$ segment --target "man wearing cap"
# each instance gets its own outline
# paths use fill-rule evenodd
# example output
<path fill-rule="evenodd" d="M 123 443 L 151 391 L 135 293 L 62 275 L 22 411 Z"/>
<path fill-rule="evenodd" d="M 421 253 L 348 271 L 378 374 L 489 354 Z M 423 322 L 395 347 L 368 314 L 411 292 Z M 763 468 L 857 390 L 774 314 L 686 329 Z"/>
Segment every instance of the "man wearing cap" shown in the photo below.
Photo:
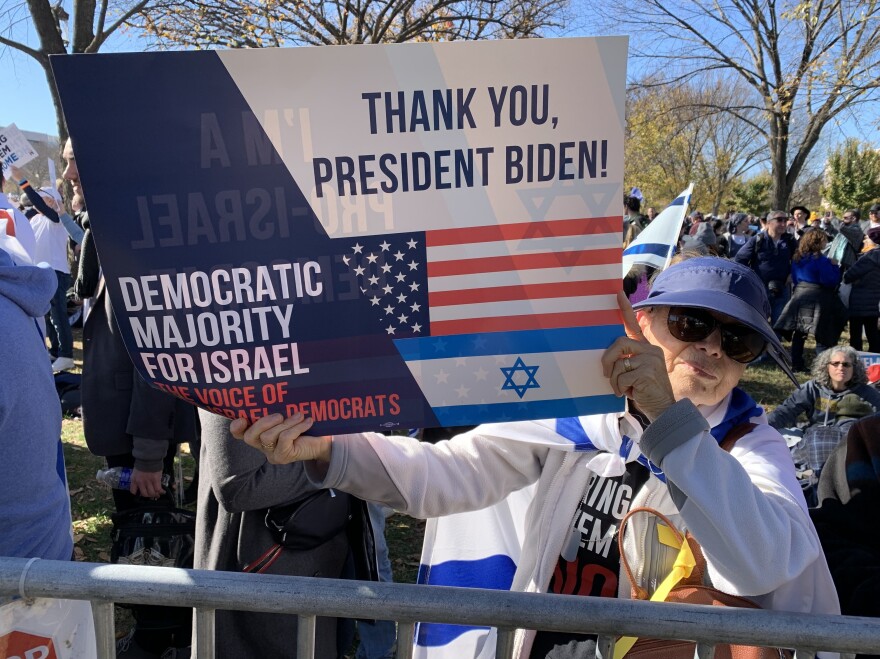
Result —
<path fill-rule="evenodd" d="M 798 205 L 791 208 L 789 212 L 789 215 L 795 224 L 795 237 L 799 239 L 809 228 L 810 211 L 806 206 Z"/>
<path fill-rule="evenodd" d="M 485 424 L 445 442 L 429 445 L 374 433 L 328 437 L 305 436 L 312 422 L 301 415 L 264 417 L 249 428 L 244 418 L 232 422 L 231 431 L 276 464 L 305 460 L 307 474 L 318 486 L 338 488 L 422 518 L 485 508 L 530 484 L 537 484 L 525 521 L 524 542 L 511 590 L 630 598 L 628 579 L 621 574 L 617 542 L 618 525 L 625 512 L 646 504 L 668 516 L 676 527 L 688 530 L 701 545 L 708 564 L 707 577 L 717 589 L 750 599 L 765 608 L 790 612 L 839 613 L 836 594 L 783 437 L 768 424 L 762 409 L 737 385 L 748 363 L 766 352 L 792 377 L 787 356 L 767 321 L 771 309 L 761 280 L 746 266 L 715 257 L 697 257 L 677 263 L 657 276 L 648 298 L 632 307 L 619 295 L 625 330 L 601 355 L 601 369 L 616 394 L 627 398 L 627 411 L 562 419 Z M 665 549 L 640 515 L 627 528 L 623 544 L 639 583 L 649 594 L 670 572 L 678 550 Z M 517 630 L 513 657 L 581 657 L 595 647 L 594 636 Z M 478 656 L 494 656 L 494 643 L 491 637 Z M 727 451 L 719 445 L 726 437 L 734 444 Z"/>
<path fill-rule="evenodd" d="M 788 282 L 791 271 L 791 262 L 797 247 L 797 239 L 786 231 L 786 223 L 790 217 L 783 211 L 777 210 L 768 213 L 765 229 L 751 238 L 739 251 L 734 260 L 753 269 L 764 284 L 771 306 L 771 325 L 775 323 L 790 297 Z"/>

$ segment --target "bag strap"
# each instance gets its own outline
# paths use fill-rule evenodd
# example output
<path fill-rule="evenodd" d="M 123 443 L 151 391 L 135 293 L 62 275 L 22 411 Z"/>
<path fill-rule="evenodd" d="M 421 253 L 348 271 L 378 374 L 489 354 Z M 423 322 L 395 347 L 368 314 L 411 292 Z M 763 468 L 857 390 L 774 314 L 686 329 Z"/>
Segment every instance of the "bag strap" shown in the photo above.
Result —
<path fill-rule="evenodd" d="M 723 440 L 719 444 L 720 447 L 727 452 L 730 452 L 736 443 L 755 428 L 759 425 L 751 422 L 743 422 L 732 427 L 725 436 Z"/>
<path fill-rule="evenodd" d="M 665 515 L 654 509 L 646 507 L 641 507 L 630 510 L 621 522 L 618 534 L 618 545 L 621 561 L 636 599 L 648 600 L 647 590 L 637 585 L 624 549 L 625 526 L 634 514 L 643 513 L 651 514 L 660 519 L 665 525 L 657 525 L 658 540 L 665 545 L 680 549 L 671 571 L 655 590 L 654 594 L 650 597 L 650 601 L 665 601 L 672 589 L 682 581 L 690 578 L 696 567 L 701 573 L 706 563 L 699 543 L 691 536 L 684 537 Z M 718 446 L 729 453 L 739 440 L 754 429 L 757 424 L 750 422 L 743 422 L 730 429 Z M 638 637 L 622 636 L 615 643 L 614 659 L 623 659 L 637 641 Z"/>
<path fill-rule="evenodd" d="M 242 572 L 249 573 L 262 573 L 274 564 L 274 563 L 281 554 L 283 547 L 279 544 L 274 544 L 262 555 L 252 562 L 242 567 Z"/>
<path fill-rule="evenodd" d="M 658 540 L 663 544 L 680 549 L 671 571 L 655 590 L 649 601 L 658 602 L 665 601 L 672 589 L 682 581 L 690 577 L 698 561 L 690 542 L 674 526 L 668 518 L 654 508 L 640 507 L 628 512 L 621 522 L 618 537 L 618 544 L 621 560 L 632 588 L 636 594 L 636 599 L 648 600 L 647 591 L 636 584 L 624 550 L 623 541 L 626 524 L 634 514 L 647 513 L 659 518 L 665 525 L 657 525 Z M 637 641 L 638 637 L 625 636 L 618 638 L 615 644 L 614 659 L 623 659 Z M 696 552 L 700 553 L 699 546 L 695 544 Z"/>

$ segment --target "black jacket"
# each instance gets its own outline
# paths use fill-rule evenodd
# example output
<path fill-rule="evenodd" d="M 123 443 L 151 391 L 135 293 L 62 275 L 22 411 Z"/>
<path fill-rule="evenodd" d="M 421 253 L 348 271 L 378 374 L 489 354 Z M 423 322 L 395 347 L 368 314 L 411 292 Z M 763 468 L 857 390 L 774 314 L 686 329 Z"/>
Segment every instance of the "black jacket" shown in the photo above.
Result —
<path fill-rule="evenodd" d="M 880 317 L 880 248 L 875 248 L 861 256 L 843 275 L 844 282 L 853 284 L 849 299 L 849 315 L 861 317 Z"/>
<path fill-rule="evenodd" d="M 83 420 L 86 443 L 93 454 L 103 456 L 134 454 L 136 461 L 135 466 L 142 471 L 160 471 L 169 442 L 184 443 L 195 438 L 195 409 L 192 405 L 153 388 L 144 381 L 135 369 L 120 335 L 106 289 L 101 283 L 98 288 L 89 314 L 83 326 L 83 367 L 81 389 Z"/>
<path fill-rule="evenodd" d="M 751 238 L 736 254 L 735 261 L 752 268 L 766 285 L 771 281 L 785 282 L 791 271 L 791 261 L 797 246 L 797 239 L 787 233 L 783 235 L 778 246 L 766 232 L 762 232 Z"/>

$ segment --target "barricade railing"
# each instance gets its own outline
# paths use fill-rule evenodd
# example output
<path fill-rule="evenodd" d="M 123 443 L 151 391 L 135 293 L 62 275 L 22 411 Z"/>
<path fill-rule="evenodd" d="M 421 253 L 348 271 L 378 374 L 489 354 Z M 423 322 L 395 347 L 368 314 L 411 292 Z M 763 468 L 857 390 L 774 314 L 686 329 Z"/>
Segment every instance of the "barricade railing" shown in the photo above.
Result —
<path fill-rule="evenodd" d="M 398 658 L 408 659 L 412 656 L 411 639 L 416 621 L 494 627 L 498 629 L 497 658 L 508 658 L 513 648 L 513 632 L 518 628 L 598 634 L 597 657 L 613 657 L 614 638 L 620 635 L 697 641 L 699 657 L 713 657 L 715 644 L 728 643 L 796 649 L 799 659 L 815 656 L 816 651 L 880 654 L 880 619 L 856 617 L 799 614 L 760 610 L 682 605 L 601 598 L 508 592 L 493 590 L 427 586 L 137 566 L 0 558 L 0 596 L 42 597 L 89 600 L 93 603 L 99 659 L 115 657 L 114 602 L 195 607 L 195 633 L 194 658 L 214 659 L 214 611 L 218 609 L 292 614 L 299 616 L 297 659 L 311 659 L 314 655 L 315 617 L 376 618 L 398 621 Z"/>

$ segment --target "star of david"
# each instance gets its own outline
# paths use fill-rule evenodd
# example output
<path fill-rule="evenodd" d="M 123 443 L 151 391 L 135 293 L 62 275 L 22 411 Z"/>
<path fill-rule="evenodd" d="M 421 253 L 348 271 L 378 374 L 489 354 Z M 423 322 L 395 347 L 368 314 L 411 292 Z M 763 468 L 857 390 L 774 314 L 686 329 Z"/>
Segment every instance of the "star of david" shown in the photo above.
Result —
<path fill-rule="evenodd" d="M 526 366 L 521 357 L 518 357 L 513 367 L 503 367 L 500 369 L 505 376 L 505 381 L 501 390 L 514 390 L 522 399 L 528 389 L 541 388 L 535 379 L 535 375 L 540 366 Z M 517 384 L 514 380 L 514 376 L 520 372 L 524 373 L 527 377 L 525 384 Z"/>

